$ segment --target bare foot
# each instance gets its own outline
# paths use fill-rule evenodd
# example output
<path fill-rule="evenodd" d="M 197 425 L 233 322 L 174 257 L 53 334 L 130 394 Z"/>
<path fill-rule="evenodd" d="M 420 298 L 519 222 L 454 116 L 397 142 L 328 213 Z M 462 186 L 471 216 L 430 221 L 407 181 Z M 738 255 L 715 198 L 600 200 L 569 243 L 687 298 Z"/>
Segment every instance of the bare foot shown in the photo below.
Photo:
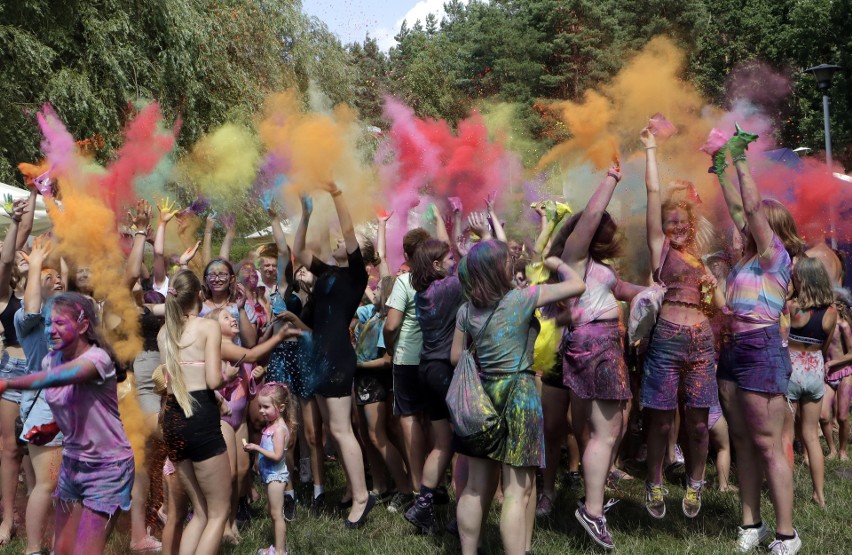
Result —
<path fill-rule="evenodd" d="M 825 501 L 823 497 L 819 497 L 816 493 L 814 493 L 811 501 L 820 507 L 820 508 L 825 509 L 826 507 Z"/>
<path fill-rule="evenodd" d="M 841 451 L 839 456 L 839 460 L 844 462 L 849 460 L 849 457 L 846 451 L 844 450 L 845 451 Z"/>
<path fill-rule="evenodd" d="M 722 492 L 738 492 L 739 490 L 737 486 L 729 484 L 725 484 L 727 485 L 720 486 L 719 491 Z"/>
<path fill-rule="evenodd" d="M 11 540 L 14 535 L 15 530 L 14 526 L 14 522 L 13 518 L 5 520 L 0 524 L 0 546 L 8 544 Z"/>
<path fill-rule="evenodd" d="M 838 458 L 838 454 L 837 451 L 832 451 L 834 452 L 830 452 L 825 456 L 825 460 L 834 460 Z"/>

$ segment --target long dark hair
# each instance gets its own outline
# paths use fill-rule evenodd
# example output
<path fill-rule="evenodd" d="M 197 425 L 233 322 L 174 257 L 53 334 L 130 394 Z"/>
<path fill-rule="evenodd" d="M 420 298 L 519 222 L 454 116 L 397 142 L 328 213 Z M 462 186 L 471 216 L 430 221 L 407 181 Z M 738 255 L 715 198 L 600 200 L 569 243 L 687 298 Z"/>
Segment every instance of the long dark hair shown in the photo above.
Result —
<path fill-rule="evenodd" d="M 82 294 L 74 292 L 65 292 L 51 298 L 48 302 L 48 310 L 50 314 L 56 311 L 62 312 L 79 321 L 87 320 L 89 324 L 84 336 L 87 342 L 102 349 L 109 355 L 115 366 L 117 381 L 122 382 L 126 379 L 127 369 L 118 359 L 109 343 L 103 337 L 100 330 L 101 324 L 98 319 L 96 307 L 92 299 Z"/>
<path fill-rule="evenodd" d="M 620 256 L 622 247 L 617 224 L 608 212 L 604 210 L 600 223 L 595 231 L 589 247 L 589 254 L 597 263 Z M 557 232 L 553 238 L 551 248 L 547 255 L 561 258 L 565 242 L 574 230 L 584 211 L 580 211 L 572 216 Z"/>
<path fill-rule="evenodd" d="M 508 267 L 508 248 L 505 243 L 493 240 L 477 242 L 459 264 L 458 273 L 466 297 L 476 308 L 486 308 L 495 306 L 513 287 Z"/>
<path fill-rule="evenodd" d="M 449 253 L 450 247 L 446 242 L 435 239 L 429 239 L 421 243 L 416 250 L 412 259 L 410 259 L 411 283 L 416 292 L 422 292 L 429 288 L 432 282 L 445 277 L 443 272 L 435 268 L 434 261 L 442 261 L 445 256 Z"/>

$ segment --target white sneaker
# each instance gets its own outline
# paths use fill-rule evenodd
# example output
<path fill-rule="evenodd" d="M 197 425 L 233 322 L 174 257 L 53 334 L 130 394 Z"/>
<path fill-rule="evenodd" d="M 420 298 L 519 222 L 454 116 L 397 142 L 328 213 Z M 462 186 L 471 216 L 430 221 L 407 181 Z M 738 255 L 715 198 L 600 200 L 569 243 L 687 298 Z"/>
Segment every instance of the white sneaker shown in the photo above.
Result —
<path fill-rule="evenodd" d="M 769 552 L 774 554 L 785 555 L 794 555 L 798 553 L 802 546 L 802 542 L 797 532 L 795 532 L 794 538 L 787 540 L 774 540 L 769 546 Z"/>
<path fill-rule="evenodd" d="M 747 553 L 751 551 L 762 542 L 766 541 L 769 537 L 771 532 L 764 522 L 760 527 L 756 529 L 754 528 L 744 529 L 738 526 L 737 551 L 741 553 Z"/>

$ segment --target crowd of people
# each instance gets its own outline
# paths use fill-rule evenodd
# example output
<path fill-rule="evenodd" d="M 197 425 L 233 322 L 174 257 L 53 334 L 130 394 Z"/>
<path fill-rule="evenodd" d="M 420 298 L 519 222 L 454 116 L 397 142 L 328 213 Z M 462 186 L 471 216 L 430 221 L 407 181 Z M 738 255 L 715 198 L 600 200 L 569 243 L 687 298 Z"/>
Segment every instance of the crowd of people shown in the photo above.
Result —
<path fill-rule="evenodd" d="M 739 130 L 713 157 L 713 168 L 731 216 L 711 224 L 727 233 L 705 233 L 708 222 L 684 181 L 661 188 L 654 133 L 645 128 L 639 138 L 646 154 L 647 240 L 653 274 L 644 284 L 621 280 L 622 236 L 607 208 L 623 176 L 617 164 L 609 169 L 582 211 L 569 215 L 552 202 L 535 205 L 542 231 L 535 239 L 508 238 L 489 197 L 486 212 L 464 215 L 454 200 L 446 220 L 435 205 L 435 235 L 420 227 L 407 230 L 402 241 L 404 262 L 397 272 L 389 268 L 386 237 L 389 214 L 379 216 L 377 242 L 357 233 L 342 190 L 328 186 L 341 233 L 329 256 L 310 250 L 306 239 L 313 211 L 312 198 L 302 196 L 301 217 L 290 245 L 273 204 L 269 211 L 273 240 L 235 264 L 229 258 L 236 231 L 230 220 L 217 258 L 212 256 L 213 217 L 197 242 L 185 220 L 192 216 L 163 203 L 152 233 L 152 208 L 140 200 L 122 231 L 128 250 L 124 283 L 137 303 L 142 346 L 134 361 L 119 360 L 102 333 L 114 315 L 92 289 L 93 263 L 56 256 L 48 234 L 29 239 L 38 190 L 6 207 L 11 220 L 0 254 L 0 297 L 3 352 L 0 367 L 0 493 L 2 501 L 1 545 L 15 534 L 15 498 L 21 472 L 27 478 L 26 553 L 102 553 L 117 512 L 130 511 L 130 551 L 214 555 L 223 542 L 240 543 L 240 524 L 263 488 L 275 536 L 263 555 L 287 554 L 287 523 L 296 520 L 296 479 L 313 487 L 301 504 L 311 513 L 343 511 L 342 527 L 357 530 L 381 504 L 425 533 L 456 533 L 464 555 L 481 553 L 481 529 L 495 496 L 501 496 L 500 536 L 507 555 L 530 554 L 536 518 L 560 513 L 555 488 L 563 451 L 567 452 L 567 486 L 583 489 L 574 516 L 593 542 L 608 551 L 616 546 L 605 515 L 615 505 L 606 490 L 626 476 L 622 461 L 629 458 L 646 463 L 644 507 L 655 520 L 667 517 L 667 470 L 684 468 L 683 515 L 694 519 L 701 511 L 708 458 L 714 455 L 718 489 L 739 492 L 741 514 L 732 551 L 749 552 L 765 541 L 771 553 L 796 554 L 803 544 L 794 526 L 793 445 L 801 444 L 813 480 L 813 502 L 825 507 L 823 435 L 831 456 L 846 459 L 852 391 L 852 312 L 842 291 L 843 261 L 815 231 L 806 245 L 784 204 L 761 197 L 745 154 L 755 135 Z M 134 454 L 118 407 L 126 379 L 144 416 L 145 452 Z M 347 485 L 342 499 L 325 499 L 328 453 L 341 463 Z M 175 219 L 187 248 L 172 267 L 164 247 L 166 228 Z M 761 517 L 761 489 L 766 482 L 775 515 L 774 535 Z M 162 541 L 151 536 L 145 516 L 151 506 L 163 524 Z M 434 506 L 454 502 L 456 518 L 439 527 Z M 55 513 L 54 539 L 44 538 L 51 512 Z M 153 265 L 144 266 L 145 244 L 153 244 Z M 623 441 L 631 430 L 642 437 L 638 446 Z M 736 485 L 729 482 L 732 457 L 736 462 Z"/>

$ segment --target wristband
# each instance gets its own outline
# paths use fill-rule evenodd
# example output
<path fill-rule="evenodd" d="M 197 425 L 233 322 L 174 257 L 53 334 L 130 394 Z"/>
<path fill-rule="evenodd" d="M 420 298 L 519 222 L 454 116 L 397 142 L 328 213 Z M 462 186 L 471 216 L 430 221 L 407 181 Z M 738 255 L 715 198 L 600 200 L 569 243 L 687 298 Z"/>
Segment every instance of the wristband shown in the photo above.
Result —
<path fill-rule="evenodd" d="M 741 154 L 732 158 L 732 161 L 735 163 L 739 161 L 746 161 L 746 156 L 744 152 L 743 154 Z"/>
<path fill-rule="evenodd" d="M 608 177 L 612 177 L 616 182 L 617 184 L 620 180 L 620 176 L 614 172 L 612 171 L 608 171 L 607 174 Z"/>
<path fill-rule="evenodd" d="M 646 152 L 648 150 L 655 149 L 658 147 L 656 146 L 652 146 L 648 147 L 645 147 Z"/>
<path fill-rule="evenodd" d="M 138 230 L 134 232 L 134 235 L 143 235 L 147 236 L 147 232 L 142 230 Z"/>
<path fill-rule="evenodd" d="M 333 197 L 338 197 L 343 194 L 342 190 L 338 189 L 330 194 Z"/>

